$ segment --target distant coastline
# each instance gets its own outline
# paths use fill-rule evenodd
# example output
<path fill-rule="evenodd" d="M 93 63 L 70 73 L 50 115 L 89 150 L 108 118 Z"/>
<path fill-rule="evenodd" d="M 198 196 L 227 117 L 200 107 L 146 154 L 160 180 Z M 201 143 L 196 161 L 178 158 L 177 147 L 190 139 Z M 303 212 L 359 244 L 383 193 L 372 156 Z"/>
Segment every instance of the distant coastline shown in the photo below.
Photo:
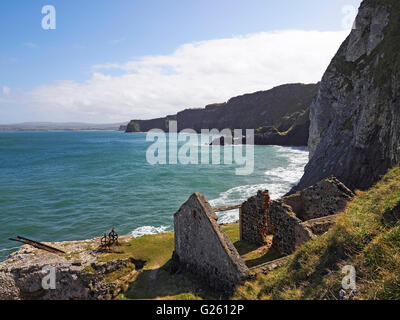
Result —
<path fill-rule="evenodd" d="M 28 123 L 10 124 L 0 124 L 0 132 L 38 132 L 77 131 L 125 131 L 127 122 L 123 123 L 101 124 L 79 123 L 62 123 L 40 122 L 26 122 Z"/>

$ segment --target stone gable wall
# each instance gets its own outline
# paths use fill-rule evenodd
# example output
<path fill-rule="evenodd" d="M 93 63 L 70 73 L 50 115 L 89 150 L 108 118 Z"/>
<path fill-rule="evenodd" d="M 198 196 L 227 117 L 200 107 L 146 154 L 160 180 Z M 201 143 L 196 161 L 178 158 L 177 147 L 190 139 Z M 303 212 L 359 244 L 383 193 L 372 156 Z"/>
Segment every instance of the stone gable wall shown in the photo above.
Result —
<path fill-rule="evenodd" d="M 280 201 L 272 201 L 269 208 L 270 216 L 269 222 L 273 235 L 273 242 L 272 247 L 283 254 L 288 255 L 294 252 L 299 245 L 306 241 L 312 239 L 313 235 L 311 231 L 301 225 L 301 220 L 296 217 L 293 212 L 291 207 Z"/>
<path fill-rule="evenodd" d="M 217 224 L 217 217 L 209 204 L 201 194 L 197 193 L 192 195 L 186 203 L 174 214 L 175 248 L 173 259 L 179 266 L 201 278 L 213 288 L 221 291 L 230 292 L 247 277 L 248 269 L 230 240 Z"/>

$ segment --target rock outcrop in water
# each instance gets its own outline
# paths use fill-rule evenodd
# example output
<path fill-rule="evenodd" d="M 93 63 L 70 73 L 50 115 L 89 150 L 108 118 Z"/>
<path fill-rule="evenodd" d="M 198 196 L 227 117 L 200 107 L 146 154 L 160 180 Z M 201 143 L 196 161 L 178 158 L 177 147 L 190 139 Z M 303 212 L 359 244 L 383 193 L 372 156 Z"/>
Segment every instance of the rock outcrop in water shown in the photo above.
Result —
<path fill-rule="evenodd" d="M 330 175 L 334 175 L 346 185 L 351 188 L 365 189 L 373 185 L 390 168 L 399 162 L 400 122 L 400 0 L 366 0 L 361 4 L 354 28 L 340 48 L 323 77 L 316 100 L 311 107 L 311 122 L 309 142 L 310 160 L 303 177 L 295 190 L 302 189 Z"/>
<path fill-rule="evenodd" d="M 180 112 L 175 116 L 149 120 L 132 120 L 127 127 L 127 132 L 145 132 L 153 128 L 168 130 L 168 121 L 177 120 L 178 126 L 178 131 L 189 128 L 199 132 L 203 129 L 215 129 L 222 130 L 227 128 L 238 129 L 254 129 L 259 131 L 256 133 L 255 144 L 294 145 L 307 145 L 308 138 L 309 120 L 308 113 L 311 103 L 317 94 L 318 84 L 290 84 L 277 87 L 267 91 L 262 91 L 233 98 L 225 103 L 209 105 L 202 109 L 188 109 Z"/>

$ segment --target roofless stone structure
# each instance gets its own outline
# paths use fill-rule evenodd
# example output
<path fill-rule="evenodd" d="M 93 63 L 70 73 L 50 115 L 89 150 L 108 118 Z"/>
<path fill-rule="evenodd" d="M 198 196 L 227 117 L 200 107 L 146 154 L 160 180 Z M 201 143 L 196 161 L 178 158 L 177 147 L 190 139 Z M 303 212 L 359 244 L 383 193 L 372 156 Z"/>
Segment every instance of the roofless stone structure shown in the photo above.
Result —
<path fill-rule="evenodd" d="M 175 249 L 173 256 L 174 261 L 178 262 L 180 266 L 201 278 L 208 283 L 211 287 L 221 291 L 228 292 L 232 291 L 238 284 L 247 278 L 248 273 L 248 269 L 233 244 L 217 223 L 217 217 L 210 205 L 202 194 L 195 193 L 181 207 L 174 215 Z"/>
<path fill-rule="evenodd" d="M 331 177 L 321 181 L 307 189 L 290 196 L 284 197 L 278 200 L 271 200 L 268 191 L 258 191 L 257 195 L 250 198 L 240 206 L 240 232 L 241 240 L 247 243 L 262 246 L 267 244 L 267 238 L 272 235 L 272 247 L 283 256 L 291 255 L 301 244 L 328 231 L 336 222 L 339 213 L 343 210 L 354 195 L 348 188 L 335 178 Z M 249 270 L 230 240 L 217 223 L 217 216 L 203 195 L 195 193 L 181 207 L 174 215 L 175 245 L 173 259 L 181 269 L 185 269 L 201 278 L 213 288 L 229 294 L 239 284 L 249 276 Z M 271 266 L 263 266 L 270 271 Z"/>
<path fill-rule="evenodd" d="M 273 235 L 273 242 L 272 247 L 282 254 L 287 255 L 291 254 L 303 243 L 329 230 L 336 222 L 336 214 L 340 213 L 352 199 L 354 195 L 344 184 L 334 177 L 330 177 L 304 190 L 292 195 L 284 197 L 275 201 L 271 201 L 268 191 L 259 191 L 256 196 L 249 198 L 246 202 L 242 204 L 240 211 L 240 224 L 241 240 L 259 245 L 263 245 L 268 235 Z"/>

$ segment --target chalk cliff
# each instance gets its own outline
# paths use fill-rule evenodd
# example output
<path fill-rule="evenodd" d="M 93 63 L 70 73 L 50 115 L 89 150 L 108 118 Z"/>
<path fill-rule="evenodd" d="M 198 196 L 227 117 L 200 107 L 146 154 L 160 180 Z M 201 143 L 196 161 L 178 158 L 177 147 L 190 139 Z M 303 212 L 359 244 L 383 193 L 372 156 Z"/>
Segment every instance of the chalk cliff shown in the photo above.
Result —
<path fill-rule="evenodd" d="M 323 77 L 316 100 L 311 106 L 310 115 L 311 124 L 309 141 L 310 161 L 305 170 L 305 174 L 295 190 L 303 189 L 328 176 L 334 175 L 346 185 L 351 188 L 365 189 L 373 185 L 384 174 L 399 161 L 400 119 L 400 0 L 364 0 L 360 7 L 354 28 L 333 59 Z"/>

